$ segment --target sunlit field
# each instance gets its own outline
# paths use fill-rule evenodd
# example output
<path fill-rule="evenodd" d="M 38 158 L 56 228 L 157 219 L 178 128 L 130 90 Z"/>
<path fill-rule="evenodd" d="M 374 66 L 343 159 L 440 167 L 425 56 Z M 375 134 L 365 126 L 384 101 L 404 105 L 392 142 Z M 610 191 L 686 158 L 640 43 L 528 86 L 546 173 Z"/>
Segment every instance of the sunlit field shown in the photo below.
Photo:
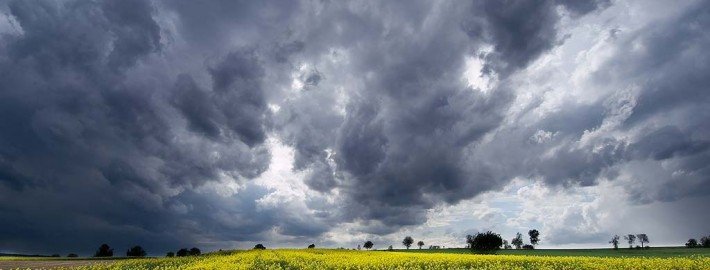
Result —
<path fill-rule="evenodd" d="M 611 258 L 575 256 L 563 257 L 508 255 L 488 255 L 432 253 L 366 251 L 332 250 L 317 250 L 258 250 L 206 255 L 197 257 L 169 258 L 158 258 L 120 261 L 113 263 L 79 267 L 75 269 L 95 270 L 104 269 L 270 269 L 710 269 L 710 257 L 702 256 L 663 258 L 646 258 L 642 257 L 626 258 Z"/>

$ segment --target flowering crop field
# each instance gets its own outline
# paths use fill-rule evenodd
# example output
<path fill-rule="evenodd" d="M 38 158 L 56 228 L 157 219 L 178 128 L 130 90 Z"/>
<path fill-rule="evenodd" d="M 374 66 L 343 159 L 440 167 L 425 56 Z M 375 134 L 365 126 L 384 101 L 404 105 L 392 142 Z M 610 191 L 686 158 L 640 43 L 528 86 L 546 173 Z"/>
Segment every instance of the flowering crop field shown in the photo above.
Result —
<path fill-rule="evenodd" d="M 206 255 L 197 257 L 169 258 L 158 258 L 118 261 L 114 263 L 83 266 L 75 268 L 88 270 L 147 269 L 169 270 L 174 269 L 507 269 L 699 269 L 710 269 L 710 257 L 699 256 L 668 258 L 610 258 L 588 257 L 563 257 L 496 255 L 452 254 L 437 254 L 371 251 L 327 250 L 258 250 Z"/>

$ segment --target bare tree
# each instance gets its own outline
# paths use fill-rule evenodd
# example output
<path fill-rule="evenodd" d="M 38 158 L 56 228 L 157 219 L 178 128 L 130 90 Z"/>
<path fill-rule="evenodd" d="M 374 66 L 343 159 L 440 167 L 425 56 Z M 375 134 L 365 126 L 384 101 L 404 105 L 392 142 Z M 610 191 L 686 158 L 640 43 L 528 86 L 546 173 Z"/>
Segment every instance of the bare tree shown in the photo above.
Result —
<path fill-rule="evenodd" d="M 610 241 L 608 242 L 611 243 L 613 245 L 614 249 L 614 250 L 618 250 L 618 246 L 620 237 L 618 235 L 614 235 Z"/>
<path fill-rule="evenodd" d="M 520 249 L 523 244 L 522 234 L 518 232 L 516 235 L 516 237 L 511 240 L 511 244 L 517 248 L 515 249 Z"/>
<path fill-rule="evenodd" d="M 628 243 L 631 249 L 632 247 L 633 249 L 633 243 L 635 242 L 636 236 L 632 234 L 627 234 L 629 235 L 624 236 L 624 238 Z"/>
<path fill-rule="evenodd" d="M 641 244 L 641 247 L 644 248 L 644 243 L 649 243 L 649 239 L 647 235 L 643 233 L 642 234 L 638 234 L 636 235 L 638 240 Z"/>

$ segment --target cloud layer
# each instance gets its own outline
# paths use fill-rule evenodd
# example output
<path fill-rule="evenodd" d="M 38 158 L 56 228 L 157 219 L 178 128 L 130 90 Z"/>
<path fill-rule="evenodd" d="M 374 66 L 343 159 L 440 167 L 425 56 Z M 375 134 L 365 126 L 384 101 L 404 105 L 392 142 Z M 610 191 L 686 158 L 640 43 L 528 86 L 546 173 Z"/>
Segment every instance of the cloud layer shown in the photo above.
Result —
<path fill-rule="evenodd" d="M 543 198 L 520 196 L 534 202 L 576 200 L 579 188 L 612 189 L 629 205 L 680 204 L 687 200 L 709 203 L 710 140 L 708 80 L 710 40 L 703 30 L 710 24 L 710 4 L 690 1 L 667 8 L 662 2 L 644 6 L 634 2 L 585 1 L 359 2 L 285 1 L 234 2 L 236 1 L 10 1 L 0 5 L 0 166 L 0 251 L 89 251 L 103 241 L 119 247 L 140 243 L 155 253 L 192 244 L 210 248 L 243 247 L 258 242 L 300 246 L 305 240 L 325 245 L 348 245 L 365 237 L 381 239 L 431 225 L 431 210 L 467 204 L 516 185 L 514 179 L 525 179 L 570 196 L 559 199 L 547 190 Z M 541 212 L 522 210 L 507 222 L 511 230 L 524 220 L 557 233 L 546 240 L 557 244 L 594 242 L 612 231 L 601 216 L 569 209 L 553 218 L 561 223 L 540 221 Z M 480 223 L 503 219 L 494 206 L 483 209 L 480 201 L 469 209 Z M 601 199 L 584 209 L 611 211 Z"/>

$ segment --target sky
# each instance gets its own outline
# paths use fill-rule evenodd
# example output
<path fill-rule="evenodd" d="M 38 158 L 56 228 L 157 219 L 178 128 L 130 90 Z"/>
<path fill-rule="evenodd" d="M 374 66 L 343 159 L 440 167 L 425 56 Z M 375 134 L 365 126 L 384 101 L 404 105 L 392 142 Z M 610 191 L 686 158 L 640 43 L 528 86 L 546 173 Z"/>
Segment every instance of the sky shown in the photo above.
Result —
<path fill-rule="evenodd" d="M 647 233 L 651 246 L 678 245 L 710 233 L 710 50 L 710 1 L 589 0 L 491 1 L 285 1 L 1 0 L 0 5 L 0 252 L 91 254 L 103 242 L 121 251 L 138 244 L 155 256 L 193 245 L 204 251 L 252 247 L 258 243 L 271 247 L 354 247 L 371 239 L 377 248 L 400 247 L 404 236 L 446 247 L 464 247 L 466 235 L 491 230 L 508 239 L 534 228 L 541 232 L 540 248 L 607 247 L 612 235 Z"/>

